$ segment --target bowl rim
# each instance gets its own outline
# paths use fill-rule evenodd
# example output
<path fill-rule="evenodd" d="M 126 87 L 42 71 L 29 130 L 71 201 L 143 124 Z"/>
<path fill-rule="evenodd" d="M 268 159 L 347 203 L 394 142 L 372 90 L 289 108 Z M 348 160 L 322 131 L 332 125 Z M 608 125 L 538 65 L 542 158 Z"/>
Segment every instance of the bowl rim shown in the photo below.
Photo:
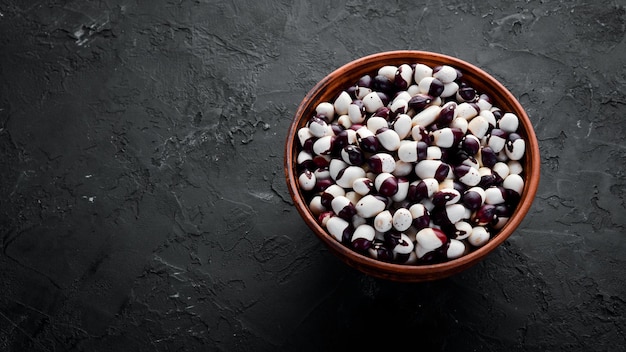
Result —
<path fill-rule="evenodd" d="M 458 58 L 443 54 L 428 51 L 412 50 L 397 50 L 375 53 L 347 62 L 327 75 L 313 86 L 300 102 L 291 122 L 285 143 L 284 170 L 289 192 L 300 215 L 315 235 L 333 252 L 349 265 L 369 275 L 390 280 L 411 282 L 435 280 L 449 276 L 473 266 L 503 243 L 518 227 L 530 209 L 538 189 L 540 174 L 540 157 L 538 143 L 532 123 L 525 110 L 516 98 L 507 88 L 491 75 L 475 65 Z M 492 99 L 512 106 L 505 111 L 500 105 L 493 104 L 506 112 L 512 111 L 518 116 L 526 141 L 524 188 L 518 206 L 506 224 L 484 245 L 459 258 L 440 263 L 415 265 L 384 262 L 359 253 L 338 242 L 318 223 L 316 218 L 310 211 L 297 183 L 295 164 L 297 149 L 296 137 L 298 129 L 303 125 L 301 121 L 307 118 L 303 115 L 321 101 L 316 100 L 324 93 L 325 87 L 345 73 L 371 66 L 375 63 L 382 62 L 376 67 L 381 67 L 385 64 L 418 63 L 430 63 L 431 68 L 436 63 L 450 65 L 460 70 L 466 78 L 483 83 L 497 94 L 497 98 L 490 94 Z M 334 98 L 341 92 L 335 91 Z"/>

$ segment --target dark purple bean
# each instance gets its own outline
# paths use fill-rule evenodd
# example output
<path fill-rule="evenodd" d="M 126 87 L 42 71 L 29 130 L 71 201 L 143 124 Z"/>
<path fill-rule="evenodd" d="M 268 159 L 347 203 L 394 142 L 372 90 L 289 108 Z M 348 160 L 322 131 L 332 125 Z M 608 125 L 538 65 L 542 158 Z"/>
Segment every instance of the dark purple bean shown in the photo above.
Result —
<path fill-rule="evenodd" d="M 357 85 L 357 86 L 362 87 L 371 88 L 372 84 L 372 77 L 369 75 L 364 75 L 358 80 Z"/>
<path fill-rule="evenodd" d="M 372 244 L 368 251 L 369 255 L 373 258 L 385 262 L 391 262 L 394 257 L 393 251 L 385 246 L 385 244 L 381 241 L 375 240 Z"/>
<path fill-rule="evenodd" d="M 378 91 L 382 92 L 387 93 L 393 92 L 395 88 L 394 82 L 390 80 L 390 79 L 383 75 L 377 75 L 373 78 L 372 82 L 371 87 L 374 91 Z"/>
<path fill-rule="evenodd" d="M 493 168 L 494 165 L 498 162 L 496 153 L 489 146 L 485 146 L 481 148 L 481 159 L 482 165 L 489 168 Z"/>
<path fill-rule="evenodd" d="M 391 111 L 389 107 L 383 106 L 375 111 L 373 115 L 370 117 L 381 117 L 389 121 Z"/>
<path fill-rule="evenodd" d="M 482 226 L 487 225 L 493 222 L 496 218 L 496 206 L 488 204 L 485 204 L 479 208 L 472 216 L 471 221 L 474 226 Z"/>
<path fill-rule="evenodd" d="M 443 105 L 438 117 L 435 121 L 435 124 L 443 126 L 447 126 L 448 125 L 453 121 L 454 117 L 454 112 L 456 108 L 457 104 L 454 102 L 449 102 Z"/>
<path fill-rule="evenodd" d="M 464 206 L 472 211 L 479 209 L 484 203 L 484 192 L 481 187 L 480 191 L 474 187 L 466 191 L 463 195 L 461 201 L 464 205 Z"/>
<path fill-rule="evenodd" d="M 432 96 L 424 94 L 418 94 L 414 96 L 407 102 L 409 107 L 417 112 L 421 111 L 426 108 L 426 107 L 432 103 L 434 98 Z"/>
<path fill-rule="evenodd" d="M 405 64 L 399 66 L 395 74 L 394 81 L 395 88 L 398 90 L 406 90 L 411 83 L 413 75 L 413 71 L 409 65 Z"/>
<path fill-rule="evenodd" d="M 374 183 L 377 190 L 379 194 L 384 195 L 382 196 L 390 197 L 394 195 L 398 192 L 398 179 L 390 173 L 380 173 L 375 179 Z"/>
<path fill-rule="evenodd" d="M 460 87 L 457 92 L 457 99 L 460 98 L 459 100 L 463 101 L 464 102 L 468 102 L 476 100 L 477 96 L 475 89 L 471 87 L 467 86 L 463 87 Z"/>
<path fill-rule="evenodd" d="M 361 149 L 357 146 L 353 145 L 348 145 L 342 149 L 341 156 L 344 161 L 349 164 L 358 166 L 363 164 L 365 162 L 365 158 L 364 154 Z"/>

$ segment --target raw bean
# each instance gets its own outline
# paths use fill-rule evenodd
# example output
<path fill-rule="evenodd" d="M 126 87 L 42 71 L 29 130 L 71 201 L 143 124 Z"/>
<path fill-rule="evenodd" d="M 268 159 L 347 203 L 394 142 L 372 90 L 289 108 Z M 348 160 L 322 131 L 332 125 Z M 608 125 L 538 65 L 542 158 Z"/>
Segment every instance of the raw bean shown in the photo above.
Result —
<path fill-rule="evenodd" d="M 490 235 L 486 228 L 482 226 L 477 226 L 473 228 L 471 235 L 467 239 L 469 243 L 475 247 L 480 247 L 486 244 L 490 238 Z"/>
<path fill-rule="evenodd" d="M 366 118 L 366 111 L 365 106 L 362 100 L 358 99 L 353 101 L 352 102 L 348 108 L 348 113 L 347 113 L 349 117 L 351 122 L 355 124 L 364 122 Z"/>
<path fill-rule="evenodd" d="M 413 171 L 414 167 L 413 163 L 400 160 L 396 160 L 395 163 L 395 167 L 393 171 L 391 172 L 394 176 L 399 177 L 405 177 L 410 175 Z"/>
<path fill-rule="evenodd" d="M 352 187 L 355 179 L 361 178 L 366 176 L 365 170 L 358 166 L 349 166 L 344 169 L 340 171 L 335 180 L 336 184 L 344 188 L 348 188 Z"/>
<path fill-rule="evenodd" d="M 387 206 L 386 199 L 381 196 L 369 195 L 365 195 L 355 206 L 358 215 L 364 218 L 370 218 L 374 217 L 379 213 L 383 211 Z"/>
<path fill-rule="evenodd" d="M 427 156 L 428 147 L 427 143 L 420 141 L 418 142 L 414 141 L 407 141 L 401 144 L 397 152 L 398 157 L 401 161 L 408 162 L 416 162 L 421 160 L 425 160 Z"/>
<path fill-rule="evenodd" d="M 308 151 L 312 145 L 312 144 L 314 137 L 311 133 L 309 128 L 308 127 L 304 127 L 299 129 L 297 133 L 299 142 L 300 142 L 300 145 L 303 149 Z M 309 148 L 307 148 L 307 144 L 310 144 Z"/>
<path fill-rule="evenodd" d="M 397 73 L 398 68 L 397 66 L 387 65 L 383 66 L 378 69 L 378 75 L 380 75 L 385 77 L 390 81 L 395 79 L 396 71 Z"/>
<path fill-rule="evenodd" d="M 404 234 L 400 232 L 390 231 L 385 233 L 384 238 L 384 242 L 386 247 L 390 248 L 395 255 L 409 254 L 414 249 L 414 245 L 412 241 Z"/>
<path fill-rule="evenodd" d="M 441 98 L 448 98 L 454 95 L 455 95 L 459 88 L 458 84 L 454 82 L 449 82 L 451 83 L 445 83 L 444 86 L 443 90 L 440 95 Z"/>
<path fill-rule="evenodd" d="M 435 206 L 444 206 L 452 204 L 459 202 L 461 198 L 461 194 L 456 190 L 452 188 L 445 188 L 438 191 L 433 194 L 432 201 Z"/>
<path fill-rule="evenodd" d="M 354 145 L 348 145 L 342 149 L 341 154 L 342 160 L 348 164 L 357 166 L 362 165 L 365 161 L 365 157 L 363 152 L 358 146 Z"/>
<path fill-rule="evenodd" d="M 392 129 L 386 127 L 382 127 L 376 132 L 376 136 L 380 144 L 385 150 L 390 151 L 395 151 L 399 148 L 400 144 L 400 139 L 397 133 Z"/>
<path fill-rule="evenodd" d="M 378 151 L 379 147 L 379 143 L 377 137 L 365 126 L 361 127 L 356 132 L 357 141 L 361 149 L 366 152 L 374 153 Z"/>
<path fill-rule="evenodd" d="M 441 160 L 443 157 L 443 153 L 441 149 L 437 146 L 429 146 L 427 149 L 426 155 L 426 159 L 431 160 Z"/>
<path fill-rule="evenodd" d="M 405 177 L 400 177 L 394 176 L 397 180 L 397 192 L 393 195 L 391 196 L 391 200 L 396 203 L 405 201 L 407 197 L 410 183 L 409 184 L 409 180 Z"/>
<path fill-rule="evenodd" d="M 422 160 L 417 163 L 415 167 L 415 171 L 416 175 L 422 179 L 431 178 L 435 178 L 439 182 L 440 182 L 449 177 L 452 172 L 451 167 L 447 164 L 439 160 Z"/>
<path fill-rule="evenodd" d="M 489 123 L 482 115 L 478 115 L 469 121 L 468 126 L 468 131 L 475 136 L 481 140 L 486 134 L 489 128 Z"/>
<path fill-rule="evenodd" d="M 340 115 L 344 115 L 348 114 L 348 108 L 352 102 L 352 98 L 350 96 L 346 91 L 342 91 L 336 99 L 334 103 L 334 109 L 336 114 Z"/>
<path fill-rule="evenodd" d="M 409 109 L 408 105 L 408 101 L 403 99 L 395 99 L 389 107 L 390 113 L 390 115 L 395 116 L 399 114 L 405 114 L 408 110 Z"/>
<path fill-rule="evenodd" d="M 385 244 L 381 241 L 377 241 L 375 240 L 372 244 L 368 251 L 369 256 L 375 259 L 385 262 L 391 262 L 394 257 L 393 251 L 385 246 Z"/>
<path fill-rule="evenodd" d="M 520 160 L 523 156 L 525 152 L 525 140 L 520 137 L 517 133 L 510 133 L 505 147 L 506 156 L 511 160 Z"/>
<path fill-rule="evenodd" d="M 519 161 L 515 160 L 511 160 L 507 162 L 507 166 L 509 167 L 509 174 L 517 174 L 517 175 L 521 174 L 523 170 L 523 166 L 522 165 Z"/>
<path fill-rule="evenodd" d="M 309 170 L 306 170 L 300 174 L 299 179 L 299 184 L 302 189 L 306 191 L 310 191 L 311 190 L 315 187 L 316 183 L 316 178 L 314 173 Z"/>
<path fill-rule="evenodd" d="M 358 178 L 354 180 L 352 187 L 355 192 L 361 195 L 366 195 L 370 193 L 374 188 L 375 190 L 374 183 L 371 179 L 364 177 L 362 178 Z"/>
<path fill-rule="evenodd" d="M 475 100 L 476 100 L 476 92 L 474 88 L 466 86 L 460 86 L 458 90 L 456 96 L 457 101 L 464 102 L 471 102 Z"/>
<path fill-rule="evenodd" d="M 396 230 L 401 232 L 407 230 L 412 224 L 413 219 L 411 213 L 408 209 L 404 208 L 399 208 L 394 212 L 393 217 L 393 226 Z"/>
<path fill-rule="evenodd" d="M 398 192 L 398 181 L 396 177 L 389 173 L 380 173 L 374 181 L 375 187 L 379 194 L 384 195 L 382 196 L 390 197 L 394 195 Z"/>
<path fill-rule="evenodd" d="M 330 176 L 333 180 L 336 180 L 341 172 L 350 165 L 341 159 L 332 159 L 330 162 L 328 167 Z"/>
<path fill-rule="evenodd" d="M 304 169 L 310 169 L 308 170 L 314 169 L 315 165 L 313 161 L 313 157 L 311 153 L 307 152 L 308 151 L 301 150 L 298 154 L 296 159 L 296 163 L 300 171 Z"/>
<path fill-rule="evenodd" d="M 434 228 L 426 228 L 419 231 L 416 235 L 416 241 L 415 250 L 418 258 L 422 258 L 426 256 L 426 254 L 444 246 L 448 241 L 447 237 L 441 230 Z"/>
<path fill-rule="evenodd" d="M 345 130 L 349 129 L 352 125 L 353 124 L 348 115 L 340 115 L 337 120 L 337 124 Z"/>
<path fill-rule="evenodd" d="M 481 166 L 487 167 L 488 168 L 492 168 L 498 161 L 496 155 L 496 153 L 489 146 L 485 146 L 480 149 L 480 154 L 478 160 Z"/>
<path fill-rule="evenodd" d="M 315 195 L 311 200 L 309 203 L 309 209 L 310 207 L 312 213 L 316 216 L 318 216 L 323 212 L 327 210 L 328 209 L 324 207 L 321 202 L 321 196 L 319 195 Z"/>
<path fill-rule="evenodd" d="M 363 224 L 356 227 L 352 235 L 351 242 L 353 248 L 358 251 L 361 252 L 367 251 L 371 246 L 375 236 L 375 231 L 373 227 L 367 224 Z"/>
<path fill-rule="evenodd" d="M 502 185 L 505 189 L 510 190 L 516 193 L 521 196 L 524 186 L 524 181 L 522 177 L 518 174 L 511 174 L 504 178 Z"/>
<path fill-rule="evenodd" d="M 340 242 L 344 242 L 344 238 L 351 238 L 354 230 L 350 223 L 344 219 L 337 216 L 331 216 L 326 222 L 326 227 L 328 231 L 336 240 Z"/>
<path fill-rule="evenodd" d="M 456 111 L 457 115 L 458 118 L 462 118 L 468 121 L 472 119 L 477 116 L 480 111 L 480 108 L 474 103 L 467 102 L 463 102 L 456 107 Z"/>
<path fill-rule="evenodd" d="M 443 105 L 438 116 L 435 121 L 435 123 L 442 126 L 446 126 L 450 124 L 456 117 L 455 111 L 456 113 L 457 102 L 451 101 Z"/>
<path fill-rule="evenodd" d="M 419 125 L 425 127 L 430 125 L 435 122 L 439 115 L 441 111 L 441 107 L 437 105 L 430 105 L 417 114 L 412 118 L 412 122 L 413 126 Z"/>
<path fill-rule="evenodd" d="M 476 103 L 481 110 L 491 110 L 492 108 L 492 101 L 490 97 L 488 95 L 484 94 L 480 94 L 479 97 L 479 98 Z"/>
<path fill-rule="evenodd" d="M 412 120 L 410 116 L 406 114 L 399 114 L 391 124 L 391 126 L 398 135 L 401 140 L 403 140 L 411 133 L 412 127 Z"/>
<path fill-rule="evenodd" d="M 344 196 L 338 196 L 333 198 L 331 205 L 332 209 L 336 215 L 348 221 L 350 221 L 355 214 L 356 214 L 356 210 L 354 204 L 352 204 L 348 198 Z"/>
<path fill-rule="evenodd" d="M 433 72 L 432 68 L 424 64 L 419 63 L 418 62 L 413 69 L 414 73 L 414 82 L 418 83 L 424 78 L 432 76 Z"/>
<path fill-rule="evenodd" d="M 464 192 L 461 202 L 463 203 L 465 207 L 473 211 L 479 209 L 485 202 L 486 195 L 484 189 L 480 187 L 473 187 Z"/>
<path fill-rule="evenodd" d="M 463 240 L 467 238 L 471 235 L 473 228 L 471 224 L 466 221 L 461 220 L 461 221 L 456 222 L 454 225 L 454 238 L 458 240 Z"/>
<path fill-rule="evenodd" d="M 504 113 L 498 123 L 498 127 L 504 131 L 512 133 L 517 131 L 519 124 L 519 120 L 517 116 L 513 113 L 507 112 L 508 113 Z"/>
<path fill-rule="evenodd" d="M 353 191 L 347 191 L 345 195 L 345 196 L 353 205 L 357 203 L 362 197 L 362 195 L 361 195 L 356 192 L 352 190 Z M 352 217 L 354 223 L 354 216 L 353 218 Z"/>
<path fill-rule="evenodd" d="M 420 112 L 429 106 L 434 103 L 434 99 L 431 95 L 418 93 L 412 96 L 411 99 L 409 99 L 407 103 L 409 108 L 412 109 L 417 112 Z"/>
<path fill-rule="evenodd" d="M 322 178 L 316 177 L 316 184 L 314 188 L 315 191 L 319 192 L 324 190 L 331 185 L 335 183 L 334 182 L 332 179 L 328 178 Z"/>
<path fill-rule="evenodd" d="M 384 75 L 380 74 L 377 75 L 373 77 L 371 88 L 375 91 L 373 92 L 379 93 L 381 92 L 386 93 L 390 92 L 394 89 L 394 85 L 392 79 L 390 79 Z M 383 106 L 387 105 L 387 102 L 383 102 Z"/>
<path fill-rule="evenodd" d="M 327 122 L 331 122 L 334 118 L 335 114 L 335 109 L 333 105 L 331 103 L 327 102 L 323 102 L 319 104 L 318 104 L 315 110 L 316 110 L 316 115 L 321 115 L 326 116 L 328 120 Z"/>
<path fill-rule="evenodd" d="M 464 135 L 462 131 L 457 128 L 452 128 L 446 127 L 441 129 L 437 130 L 432 133 L 432 136 L 434 144 L 442 148 L 449 148 L 456 145 L 460 142 Z"/>
<path fill-rule="evenodd" d="M 325 120 L 314 115 L 309 121 L 308 126 L 310 132 L 313 136 L 318 138 L 330 135 L 332 135 L 330 127 Z"/>
<path fill-rule="evenodd" d="M 492 167 L 492 172 L 498 175 L 499 177 L 500 178 L 504 180 L 509 174 L 509 167 L 506 163 L 502 162 L 498 162 Z"/>
<path fill-rule="evenodd" d="M 430 143 L 430 136 L 428 132 L 424 127 L 419 125 L 414 125 L 411 131 L 411 136 L 413 139 L 415 141 L 427 143 Z"/>
<path fill-rule="evenodd" d="M 431 213 L 431 218 L 435 224 L 442 226 L 445 225 L 454 224 L 460 220 L 466 217 L 466 208 L 461 204 L 451 204 L 444 207 L 435 208 Z"/>
<path fill-rule="evenodd" d="M 392 229 L 393 227 L 393 217 L 390 211 L 388 210 L 384 210 L 375 216 L 374 221 L 374 228 L 378 231 L 382 233 L 384 233 Z"/>
<path fill-rule="evenodd" d="M 488 143 L 487 144 L 495 153 L 499 153 L 504 147 L 507 141 L 507 136 L 508 136 L 507 132 L 501 129 L 493 128 L 487 138 Z"/>
<path fill-rule="evenodd" d="M 334 148 L 340 150 L 344 148 L 349 145 L 357 145 L 357 135 L 355 130 L 351 129 L 346 129 L 336 134 L 333 145 Z"/>
<path fill-rule="evenodd" d="M 381 152 L 371 156 L 368 162 L 371 171 L 375 173 L 390 173 L 394 171 L 396 167 L 396 163 L 395 158 L 390 154 Z"/>
<path fill-rule="evenodd" d="M 416 203 L 409 207 L 409 211 L 412 217 L 412 226 L 419 230 L 428 227 L 430 224 L 430 214 L 424 205 L 420 203 Z"/>
<path fill-rule="evenodd" d="M 382 117 L 377 116 L 373 116 L 367 119 L 366 127 L 373 133 L 376 134 L 378 130 L 384 127 L 388 127 L 388 123 L 386 119 Z"/>
<path fill-rule="evenodd" d="M 479 116 L 481 116 L 488 122 L 489 126 L 489 130 L 496 128 L 497 124 L 497 121 L 494 114 L 491 111 L 487 110 L 481 109 Z"/>
<path fill-rule="evenodd" d="M 454 175 L 464 184 L 471 187 L 479 184 L 481 180 L 481 176 L 476 168 L 466 165 L 462 164 L 454 167 Z"/>
<path fill-rule="evenodd" d="M 490 204 L 485 204 L 479 208 L 472 216 L 471 221 L 472 224 L 480 226 L 484 226 L 490 224 L 496 219 L 495 206 Z"/>
<path fill-rule="evenodd" d="M 402 90 L 407 89 L 411 85 L 413 78 L 414 72 L 410 65 L 406 64 L 401 64 L 398 68 L 395 74 L 394 81 L 396 88 Z"/>
<path fill-rule="evenodd" d="M 418 82 L 418 87 L 421 94 L 427 94 L 431 96 L 436 97 L 440 96 L 444 89 L 444 84 L 439 79 L 432 77 L 425 77 Z"/>
<path fill-rule="evenodd" d="M 365 107 L 366 112 L 371 113 L 373 113 L 378 109 L 385 106 L 385 100 L 384 96 L 377 92 L 373 91 L 362 98 L 363 103 Z"/>
<path fill-rule="evenodd" d="M 506 192 L 504 188 L 496 186 L 491 186 L 485 190 L 485 203 L 495 205 L 504 203 L 506 200 Z"/>
<path fill-rule="evenodd" d="M 419 202 L 425 199 L 431 198 L 434 193 L 439 190 L 439 183 L 436 179 L 432 178 L 425 178 L 421 180 L 411 182 L 409 186 L 409 190 L 407 195 L 407 199 L 414 202 Z"/>
<path fill-rule="evenodd" d="M 312 147 L 313 152 L 317 155 L 330 155 L 333 150 L 333 144 L 335 136 L 333 136 L 327 135 L 316 140 L 313 144 L 313 149 Z"/>
<path fill-rule="evenodd" d="M 456 239 L 451 239 L 448 248 L 446 252 L 446 255 L 448 259 L 454 259 L 459 258 L 465 254 L 466 252 L 466 248 L 465 243 L 461 241 Z"/>
<path fill-rule="evenodd" d="M 462 133 L 467 133 L 469 124 L 467 120 L 461 117 L 457 117 L 450 123 L 449 127 L 461 129 L 460 130 L 464 132 Z"/>
<path fill-rule="evenodd" d="M 320 195 L 321 199 L 320 201 L 322 205 L 323 206 L 327 209 L 332 209 L 332 200 L 336 197 L 341 196 L 345 196 L 345 189 L 335 184 L 330 186 L 323 191 L 322 191 Z"/>
<path fill-rule="evenodd" d="M 438 79 L 445 84 L 446 83 L 450 83 L 456 80 L 457 78 L 457 70 L 454 68 L 450 66 L 446 65 L 443 65 L 433 68 L 432 72 L 432 76 Z"/>

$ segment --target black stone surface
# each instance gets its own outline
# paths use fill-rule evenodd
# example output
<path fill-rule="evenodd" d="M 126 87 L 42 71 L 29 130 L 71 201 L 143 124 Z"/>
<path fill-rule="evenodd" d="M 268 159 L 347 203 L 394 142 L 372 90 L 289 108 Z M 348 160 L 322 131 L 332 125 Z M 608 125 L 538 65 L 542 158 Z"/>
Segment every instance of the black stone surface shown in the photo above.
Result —
<path fill-rule="evenodd" d="M 392 350 L 402 343 L 419 351 L 624 351 L 626 344 L 626 238 L 626 41 L 626 10 L 624 1 L 325 1 L 157 1 L 101 0 L 34 1 L 1 0 L 0 11 L 0 351 L 297 351 Z M 371 53 L 400 49 L 437 51 L 472 62 L 501 80 L 522 102 L 535 125 L 542 155 L 542 178 L 536 201 L 519 230 L 484 262 L 453 278 L 422 284 L 392 283 L 364 276 L 332 257 L 299 217 L 287 192 L 282 170 L 284 138 L 296 106 L 308 90 L 327 73 L 349 61 Z"/>

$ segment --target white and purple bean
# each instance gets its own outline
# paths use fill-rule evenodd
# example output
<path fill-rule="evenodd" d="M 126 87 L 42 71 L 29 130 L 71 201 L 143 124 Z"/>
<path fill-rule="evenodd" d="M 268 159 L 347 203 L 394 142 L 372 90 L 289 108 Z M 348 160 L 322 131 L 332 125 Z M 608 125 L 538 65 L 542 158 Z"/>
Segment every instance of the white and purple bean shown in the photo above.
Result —
<path fill-rule="evenodd" d="M 485 245 L 509 220 L 521 199 L 525 186 L 523 163 L 527 146 L 518 116 L 497 107 L 488 95 L 478 92 L 465 81 L 461 72 L 452 66 L 444 65 L 433 67 L 420 63 L 383 66 L 340 91 L 334 100 L 318 104 L 305 125 L 297 131 L 297 161 L 298 183 L 312 213 L 333 238 L 357 252 L 382 261 L 414 265 L 447 261 L 462 257 L 476 248 Z"/>

